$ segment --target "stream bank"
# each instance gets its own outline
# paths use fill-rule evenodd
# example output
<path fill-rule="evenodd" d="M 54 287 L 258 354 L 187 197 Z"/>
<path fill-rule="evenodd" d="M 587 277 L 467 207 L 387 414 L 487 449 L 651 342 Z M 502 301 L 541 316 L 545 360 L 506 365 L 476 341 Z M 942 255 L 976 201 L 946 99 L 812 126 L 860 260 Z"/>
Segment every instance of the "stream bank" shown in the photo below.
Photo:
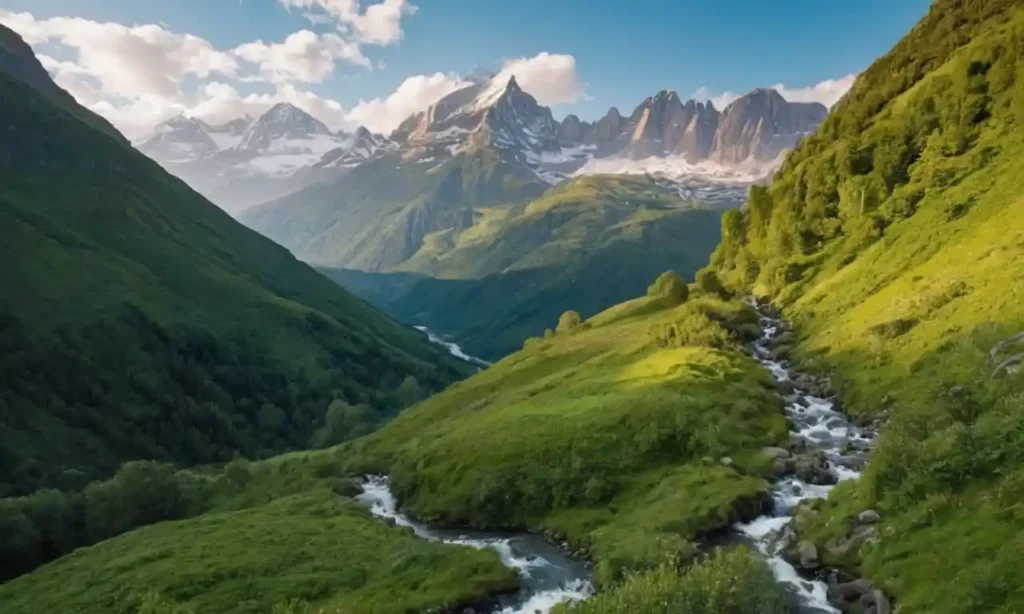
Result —
<path fill-rule="evenodd" d="M 750 522 L 736 525 L 735 530 L 766 557 L 778 582 L 784 586 L 798 611 L 804 614 L 836 613 L 854 611 L 870 614 L 889 614 L 891 607 L 886 596 L 862 579 L 845 578 L 839 571 L 822 569 L 816 545 L 800 541 L 794 527 L 794 516 L 801 504 L 825 497 L 840 482 L 857 479 L 866 464 L 877 435 L 877 425 L 861 428 L 837 409 L 834 399 L 829 397 L 829 382 L 794 371 L 787 360 L 787 348 L 794 338 L 788 324 L 754 303 L 760 316 L 761 335 L 753 347 L 754 356 L 774 377 L 783 393 L 791 437 L 788 449 L 768 448 L 764 452 L 771 457 L 776 479 L 772 488 L 773 504 L 771 512 Z M 858 539 L 877 539 L 877 513 L 866 509 L 861 515 Z"/>
<path fill-rule="evenodd" d="M 583 562 L 567 556 L 541 536 L 523 533 L 509 533 L 436 529 L 414 521 L 397 510 L 396 501 L 389 488 L 387 478 L 383 476 L 368 476 L 362 487 L 364 491 L 355 498 L 369 506 L 372 514 L 402 527 L 409 527 L 422 539 L 478 548 L 491 548 L 497 552 L 503 564 L 519 573 L 522 587 L 518 594 L 495 596 L 491 603 L 480 606 L 498 614 L 548 614 L 556 604 L 588 598 L 593 592 L 589 570 Z M 463 608 L 460 613 L 476 612 L 477 608 Z"/>

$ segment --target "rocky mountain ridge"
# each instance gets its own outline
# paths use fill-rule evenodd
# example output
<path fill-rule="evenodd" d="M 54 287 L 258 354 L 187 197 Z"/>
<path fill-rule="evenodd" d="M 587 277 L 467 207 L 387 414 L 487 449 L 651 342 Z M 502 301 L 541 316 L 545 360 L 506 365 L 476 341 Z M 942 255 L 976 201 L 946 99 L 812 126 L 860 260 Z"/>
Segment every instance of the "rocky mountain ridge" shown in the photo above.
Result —
<path fill-rule="evenodd" d="M 514 76 L 505 81 L 479 79 L 445 97 L 427 109 L 408 118 L 390 135 L 407 162 L 428 162 L 474 148 L 493 147 L 534 171 L 546 183 L 556 183 L 573 174 L 587 174 L 590 163 L 620 160 L 628 173 L 629 162 L 654 158 L 674 159 L 680 174 L 703 174 L 692 166 L 702 164 L 723 167 L 759 167 L 765 175 L 801 137 L 813 131 L 826 117 L 828 109 L 819 103 L 789 103 L 774 89 L 759 88 L 741 97 L 719 112 L 711 102 L 682 101 L 675 91 L 663 90 L 641 102 L 627 118 L 614 106 L 596 122 L 586 122 L 571 114 L 560 122 L 554 119 L 549 108 L 539 105 L 533 97 L 521 89 Z"/>
<path fill-rule="evenodd" d="M 139 149 L 229 212 L 237 212 L 250 205 L 285 195 L 322 178 L 321 169 L 343 170 L 393 150 L 393 144 L 383 135 L 373 134 L 362 128 L 353 133 L 333 132 L 323 123 L 291 104 L 278 103 L 256 119 L 247 116 L 214 126 L 200 119 L 180 115 L 159 124 L 151 137 L 139 145 Z"/>
<path fill-rule="evenodd" d="M 748 183 L 766 176 L 778 165 L 782 155 L 821 123 L 828 111 L 818 103 L 790 103 L 774 90 L 761 88 L 744 95 L 719 112 L 711 102 L 683 101 L 675 91 L 663 90 L 645 99 L 626 117 L 614 106 L 601 118 L 590 123 L 570 114 L 560 121 L 512 78 L 475 74 L 466 85 L 405 120 L 388 137 L 359 127 L 354 133 L 332 132 L 323 123 L 290 104 L 278 104 L 256 119 L 240 118 L 216 127 L 194 118 L 176 117 L 161 124 L 139 148 L 231 212 L 322 182 L 335 180 L 360 164 L 398 153 L 400 164 L 436 166 L 462 153 L 493 147 L 508 161 L 552 186 L 574 175 L 601 173 L 649 173 L 676 178 L 703 178 L 718 182 Z"/>

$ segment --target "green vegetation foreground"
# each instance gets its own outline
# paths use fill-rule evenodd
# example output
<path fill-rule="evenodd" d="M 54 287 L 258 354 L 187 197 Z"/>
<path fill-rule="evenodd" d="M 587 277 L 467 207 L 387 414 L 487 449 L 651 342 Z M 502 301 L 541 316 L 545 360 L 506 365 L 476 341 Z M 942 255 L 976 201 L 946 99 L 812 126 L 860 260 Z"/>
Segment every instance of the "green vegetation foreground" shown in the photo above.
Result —
<path fill-rule="evenodd" d="M 1024 424 L 1024 144 L 1024 6 L 1013 0 L 941 0 L 895 48 L 866 71 L 818 132 L 791 154 L 769 190 L 753 190 L 747 208 L 723 218 L 723 239 L 712 266 L 728 284 L 774 298 L 797 326 L 796 357 L 807 367 L 829 374 L 847 410 L 866 419 L 887 418 L 877 450 L 860 483 L 837 489 L 828 505 L 801 513 L 801 536 L 816 543 L 825 563 L 864 574 L 895 598 L 902 613 L 1024 612 Z M 877 545 L 850 540 L 854 514 L 863 509 L 877 510 L 882 518 Z"/>
<path fill-rule="evenodd" d="M 739 518 L 759 515 L 765 500 L 764 462 L 760 449 L 786 440 L 786 428 L 771 378 L 741 350 L 740 340 L 758 334 L 756 314 L 742 303 L 703 293 L 684 303 L 686 286 L 673 274 L 670 283 L 652 285 L 652 295 L 621 305 L 582 323 L 577 314 L 565 313 L 556 332 L 528 341 L 524 350 L 409 410 L 375 433 L 342 449 L 353 471 L 390 473 L 392 488 L 410 514 L 432 523 L 481 528 L 526 528 L 560 533 L 596 560 L 596 581 L 608 586 L 629 571 L 687 560 L 695 554 L 694 540 L 725 528 Z"/>

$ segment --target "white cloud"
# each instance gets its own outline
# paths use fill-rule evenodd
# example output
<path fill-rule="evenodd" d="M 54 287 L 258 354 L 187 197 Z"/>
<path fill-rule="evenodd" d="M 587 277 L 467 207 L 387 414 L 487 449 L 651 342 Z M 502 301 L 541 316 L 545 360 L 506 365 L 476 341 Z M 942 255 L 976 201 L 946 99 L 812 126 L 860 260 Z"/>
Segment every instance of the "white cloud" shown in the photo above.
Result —
<path fill-rule="evenodd" d="M 826 80 L 808 87 L 798 88 L 791 88 L 782 83 L 778 83 L 769 87 L 776 90 L 787 100 L 791 102 L 818 102 L 830 108 L 851 88 L 856 79 L 857 74 L 849 74 L 840 78 Z M 725 92 L 718 94 L 713 94 L 709 88 L 702 86 L 691 94 L 692 98 L 703 101 L 710 100 L 715 106 L 720 111 L 741 96 L 733 92 Z"/>
<path fill-rule="evenodd" d="M 147 95 L 169 98 L 179 95 L 182 80 L 189 74 L 204 79 L 214 74 L 234 75 L 238 68 L 236 60 L 229 54 L 218 50 L 205 40 L 190 34 L 173 33 L 157 25 L 126 26 L 109 22 L 98 22 L 77 18 L 60 17 L 38 20 L 28 13 L 2 12 L 0 22 L 20 33 L 29 44 L 59 43 L 73 49 L 77 55 L 75 62 L 82 72 L 98 79 L 109 94 L 135 97 Z"/>
<path fill-rule="evenodd" d="M 388 133 L 398 126 L 407 117 L 423 110 L 443 97 L 467 84 L 455 75 L 438 72 L 432 75 L 417 75 L 404 80 L 394 93 L 383 99 L 377 98 L 367 101 L 362 99 L 347 115 L 347 119 L 354 123 L 363 125 L 376 132 Z"/>
<path fill-rule="evenodd" d="M 159 25 L 127 26 L 66 17 L 36 19 L 31 13 L 13 13 L 0 9 L 0 22 L 15 30 L 31 45 L 57 45 L 72 56 L 72 60 L 59 60 L 50 55 L 39 54 L 40 61 L 58 84 L 74 96 L 80 103 L 110 120 L 131 140 L 147 137 L 155 124 L 181 113 L 215 121 L 226 121 L 248 113 L 258 115 L 277 102 L 288 102 L 302 108 L 334 128 L 345 123 L 341 104 L 296 87 L 289 82 L 319 82 L 332 72 L 338 59 L 368 65 L 357 46 L 334 34 L 320 36 L 308 31 L 295 32 L 282 43 L 250 43 L 229 51 L 217 50 L 211 43 L 193 35 L 174 33 Z M 266 80 L 276 84 L 269 92 L 242 94 L 218 77 L 244 82 Z M 262 77 L 254 79 L 240 72 L 239 60 L 256 64 Z M 198 80 L 198 86 L 183 87 L 189 77 Z"/>
<path fill-rule="evenodd" d="M 826 80 L 809 87 L 791 89 L 780 83 L 773 86 L 783 97 L 792 102 L 819 102 L 830 108 L 841 99 L 852 86 L 857 78 L 857 74 L 849 74 L 837 79 Z"/>
<path fill-rule="evenodd" d="M 283 84 L 271 93 L 241 95 L 231 84 L 212 82 L 204 87 L 198 100 L 185 111 L 187 115 L 199 118 L 214 124 L 226 122 L 248 114 L 253 117 L 259 116 L 275 104 L 282 102 L 293 104 L 322 121 L 334 130 L 345 125 L 345 112 L 341 105 L 337 102 L 297 88 L 290 84 Z"/>
<path fill-rule="evenodd" d="M 313 83 L 321 82 L 334 71 L 336 60 L 343 59 L 360 66 L 369 66 L 370 62 L 362 53 L 358 44 L 345 41 L 335 34 L 319 35 L 309 30 L 301 30 L 288 36 L 283 43 L 266 43 L 259 41 L 243 44 L 232 52 L 241 59 L 258 65 L 261 73 L 272 82 L 279 83 L 294 81 Z"/>
<path fill-rule="evenodd" d="M 729 104 L 739 97 L 739 95 L 731 92 L 727 92 L 717 95 L 713 94 L 708 87 L 702 86 L 693 92 L 689 97 L 699 101 L 710 101 L 719 112 L 724 109 Z"/>
<path fill-rule="evenodd" d="M 402 16 L 414 14 L 418 8 L 405 0 L 387 0 L 362 8 L 358 0 L 277 0 L 282 6 L 304 10 L 312 23 L 334 22 L 339 30 L 344 33 L 351 33 L 357 42 L 365 44 L 390 45 L 400 40 L 403 35 L 401 24 Z"/>
<path fill-rule="evenodd" d="M 513 74 L 522 89 L 536 98 L 539 103 L 546 106 L 574 103 L 584 99 L 586 87 L 580 80 L 576 72 L 576 61 L 573 55 L 543 52 L 533 57 L 507 60 L 495 78 L 502 82 L 507 81 Z"/>

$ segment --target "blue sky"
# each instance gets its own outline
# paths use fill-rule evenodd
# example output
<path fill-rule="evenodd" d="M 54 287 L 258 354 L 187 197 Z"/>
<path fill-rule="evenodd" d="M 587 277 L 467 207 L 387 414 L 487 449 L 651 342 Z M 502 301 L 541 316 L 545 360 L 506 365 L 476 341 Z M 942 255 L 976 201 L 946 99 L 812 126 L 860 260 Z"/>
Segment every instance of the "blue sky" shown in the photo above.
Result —
<path fill-rule="evenodd" d="M 385 43 L 362 43 L 361 52 L 372 64 L 370 69 L 339 58 L 321 80 L 303 80 L 294 87 L 341 104 L 342 109 L 352 109 L 360 100 L 385 99 L 409 76 L 442 73 L 467 74 L 475 65 L 497 70 L 510 58 L 530 58 L 543 51 L 572 57 L 581 95 L 570 96 L 553 108 L 557 117 L 572 112 L 584 118 L 597 118 L 613 104 L 626 111 L 660 88 L 676 89 L 684 98 L 700 88 L 710 95 L 745 91 L 760 86 L 782 84 L 793 91 L 861 71 L 903 35 L 928 10 L 928 0 L 859 0 L 855 2 L 724 0 L 649 0 L 627 4 L 598 0 L 418 0 L 414 11 L 406 10 L 400 18 L 401 37 Z M 228 50 L 253 41 L 282 42 L 292 33 L 308 28 L 319 34 L 337 32 L 338 23 L 311 23 L 300 8 L 285 9 L 283 0 L 4 0 L 3 7 L 13 13 L 28 12 L 37 20 L 63 16 L 127 25 L 156 24 L 170 32 L 193 34 L 217 49 Z M 76 52 L 51 40 L 34 46 L 60 61 L 74 61 Z M 242 93 L 269 92 L 281 86 L 281 79 L 271 83 L 233 82 L 232 86 Z M 180 82 L 186 92 L 204 80 L 188 74 Z M 318 0 L 290 0 L 296 4 L 313 4 Z M 339 35 L 348 41 L 352 29 Z M 232 82 L 222 77 L 207 77 L 212 80 Z"/>

